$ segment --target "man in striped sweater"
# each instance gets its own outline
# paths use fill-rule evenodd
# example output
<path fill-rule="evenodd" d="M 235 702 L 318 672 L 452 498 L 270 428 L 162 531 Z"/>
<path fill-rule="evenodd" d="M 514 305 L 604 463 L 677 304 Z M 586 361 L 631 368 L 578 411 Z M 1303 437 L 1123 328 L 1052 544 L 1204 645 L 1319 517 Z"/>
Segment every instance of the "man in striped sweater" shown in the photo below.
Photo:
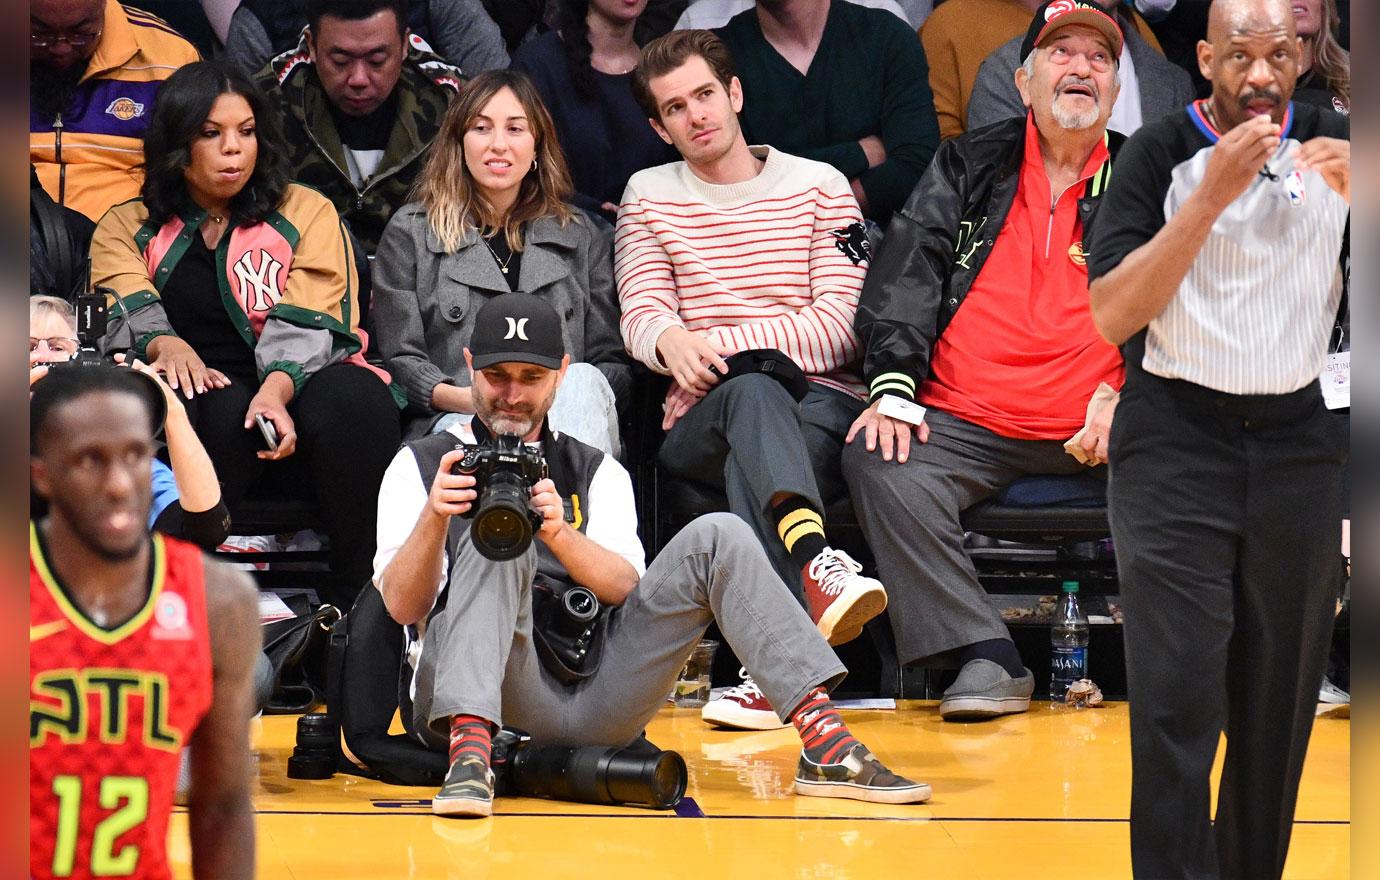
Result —
<path fill-rule="evenodd" d="M 673 475 L 722 488 L 732 511 L 751 523 L 775 565 L 832 645 L 852 640 L 887 603 L 881 583 L 860 575 L 860 565 L 825 541 L 822 501 L 844 492 L 838 465 L 844 434 L 863 408 L 860 380 L 852 368 L 859 352 L 852 322 L 870 253 L 858 205 L 844 176 L 826 164 L 746 144 L 737 119 L 744 97 L 726 46 L 709 31 L 678 31 L 647 44 L 634 77 L 634 93 L 661 138 L 678 149 L 684 161 L 645 170 L 631 178 L 619 210 L 614 265 L 622 310 L 621 327 L 628 352 L 652 369 L 675 378 L 665 402 L 661 464 Z M 733 354 L 762 348 L 782 352 L 806 374 L 808 390 L 800 401 L 782 384 L 761 371 L 723 380 Z M 751 682 L 705 707 L 707 721 L 759 729 L 782 725 Z"/>

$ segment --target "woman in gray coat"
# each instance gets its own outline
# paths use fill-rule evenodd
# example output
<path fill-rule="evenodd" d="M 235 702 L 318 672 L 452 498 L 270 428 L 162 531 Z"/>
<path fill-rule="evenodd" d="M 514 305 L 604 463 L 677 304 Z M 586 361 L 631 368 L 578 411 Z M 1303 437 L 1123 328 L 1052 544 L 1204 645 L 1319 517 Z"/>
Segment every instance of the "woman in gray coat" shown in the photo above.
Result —
<path fill-rule="evenodd" d="M 399 210 L 387 225 L 373 264 L 373 329 L 390 372 L 406 392 L 413 417 L 405 433 L 410 437 L 446 428 L 474 412 L 464 355 L 478 310 L 490 297 L 518 289 L 545 298 L 563 318 L 564 343 L 572 362 L 550 414 L 552 426 L 616 456 L 619 448 L 615 402 L 631 385 L 631 368 L 621 345 L 618 302 L 611 269 L 611 231 L 567 204 L 573 187 L 549 115 L 536 91 L 522 73 L 492 70 L 470 80 L 447 113 L 411 203 Z"/>

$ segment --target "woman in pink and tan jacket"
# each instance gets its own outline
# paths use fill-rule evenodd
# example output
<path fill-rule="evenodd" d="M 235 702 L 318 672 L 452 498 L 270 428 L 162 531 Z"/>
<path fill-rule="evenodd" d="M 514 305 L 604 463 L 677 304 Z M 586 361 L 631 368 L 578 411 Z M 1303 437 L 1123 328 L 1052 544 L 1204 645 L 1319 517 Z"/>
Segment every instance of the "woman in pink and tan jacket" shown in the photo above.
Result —
<path fill-rule="evenodd" d="M 377 487 L 399 441 L 399 415 L 387 374 L 365 363 L 366 335 L 359 325 L 358 278 L 350 236 L 329 200 L 315 191 L 289 182 L 278 121 L 258 88 L 231 68 L 205 61 L 182 68 L 164 84 L 144 139 L 146 174 L 140 198 L 115 206 L 101 219 L 92 242 L 92 284 L 106 288 L 111 323 L 105 348 L 127 347 L 166 376 L 169 385 L 187 398 L 187 410 L 221 477 L 232 516 L 251 486 L 262 480 L 315 499 L 331 544 L 332 595 L 321 598 L 347 606 L 369 577 L 374 540 Z M 277 447 L 269 450 L 255 421 L 260 416 L 276 430 Z"/>

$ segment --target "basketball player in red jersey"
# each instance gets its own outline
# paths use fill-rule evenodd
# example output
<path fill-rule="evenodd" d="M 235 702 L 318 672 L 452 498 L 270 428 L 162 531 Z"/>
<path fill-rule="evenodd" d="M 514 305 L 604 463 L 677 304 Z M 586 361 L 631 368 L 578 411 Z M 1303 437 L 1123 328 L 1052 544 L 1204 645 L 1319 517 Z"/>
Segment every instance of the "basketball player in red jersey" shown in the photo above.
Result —
<path fill-rule="evenodd" d="M 113 367 L 74 367 L 55 370 L 36 387 L 31 403 L 31 486 L 49 502 L 49 515 L 30 530 L 30 795 L 31 875 L 36 878 L 172 877 L 165 851 L 181 748 L 191 746 L 190 836 L 195 877 L 235 880 L 254 876 L 254 841 L 248 723 L 253 712 L 252 670 L 260 645 L 255 586 L 244 574 L 205 561 L 197 547 L 147 531 L 153 437 L 162 409 L 159 390 L 143 376 Z"/>

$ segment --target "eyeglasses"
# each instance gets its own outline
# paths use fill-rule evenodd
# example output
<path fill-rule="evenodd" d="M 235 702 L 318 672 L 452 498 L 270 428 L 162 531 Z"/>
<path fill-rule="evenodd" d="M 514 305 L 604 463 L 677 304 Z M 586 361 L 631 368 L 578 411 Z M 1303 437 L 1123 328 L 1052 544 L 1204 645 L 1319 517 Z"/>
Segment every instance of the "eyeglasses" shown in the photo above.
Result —
<path fill-rule="evenodd" d="M 66 353 L 70 355 L 78 352 L 79 344 L 78 339 L 66 337 L 58 337 L 38 338 L 30 337 L 29 341 L 31 354 L 39 350 L 40 345 L 46 346 L 49 351 Z"/>
<path fill-rule="evenodd" d="M 66 42 L 73 50 L 79 50 L 87 47 L 99 40 L 102 35 L 103 31 L 97 31 L 93 33 L 80 32 L 72 33 L 31 32 L 31 49 L 45 49 L 54 48 L 60 42 Z"/>

